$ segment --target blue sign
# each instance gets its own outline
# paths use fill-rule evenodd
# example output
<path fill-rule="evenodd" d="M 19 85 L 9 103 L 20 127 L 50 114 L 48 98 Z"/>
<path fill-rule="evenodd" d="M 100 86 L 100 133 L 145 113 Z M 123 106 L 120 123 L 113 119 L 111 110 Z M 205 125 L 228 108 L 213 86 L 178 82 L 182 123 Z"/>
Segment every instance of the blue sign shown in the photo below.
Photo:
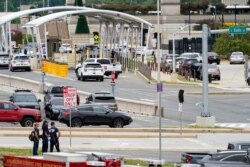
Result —
<path fill-rule="evenodd" d="M 157 92 L 163 92 L 163 84 L 161 83 L 157 83 Z"/>

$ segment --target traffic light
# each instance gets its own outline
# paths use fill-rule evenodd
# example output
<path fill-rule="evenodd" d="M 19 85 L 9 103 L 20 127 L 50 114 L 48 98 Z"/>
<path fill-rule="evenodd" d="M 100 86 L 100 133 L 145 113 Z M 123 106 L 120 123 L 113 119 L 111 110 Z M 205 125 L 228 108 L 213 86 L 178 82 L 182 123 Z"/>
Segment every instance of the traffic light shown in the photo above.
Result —
<path fill-rule="evenodd" d="M 183 103 L 184 101 L 184 90 L 180 89 L 179 92 L 178 99 L 179 97 L 179 103 Z"/>

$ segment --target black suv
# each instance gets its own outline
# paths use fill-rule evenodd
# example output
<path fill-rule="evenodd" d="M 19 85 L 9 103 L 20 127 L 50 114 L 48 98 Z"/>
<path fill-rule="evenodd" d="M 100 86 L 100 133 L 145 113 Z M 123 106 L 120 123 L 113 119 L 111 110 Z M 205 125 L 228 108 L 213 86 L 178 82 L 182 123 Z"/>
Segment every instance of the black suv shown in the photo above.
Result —
<path fill-rule="evenodd" d="M 19 89 L 15 90 L 13 94 L 10 97 L 10 101 L 12 102 L 21 108 L 28 108 L 40 110 L 40 104 L 38 104 L 42 101 L 41 100 L 36 98 L 35 94 L 30 90 L 24 90 Z"/>
<path fill-rule="evenodd" d="M 116 111 L 118 110 L 118 106 L 117 106 L 115 98 L 111 93 L 105 92 L 100 92 L 98 93 L 94 93 L 90 95 L 86 99 L 86 104 L 100 104 L 112 110 L 112 111 Z"/>

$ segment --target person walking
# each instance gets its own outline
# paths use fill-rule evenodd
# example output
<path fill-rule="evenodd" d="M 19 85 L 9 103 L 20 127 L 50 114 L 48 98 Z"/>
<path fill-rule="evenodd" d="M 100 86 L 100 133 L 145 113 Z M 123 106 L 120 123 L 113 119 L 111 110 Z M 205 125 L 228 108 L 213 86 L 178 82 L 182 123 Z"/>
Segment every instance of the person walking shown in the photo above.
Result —
<path fill-rule="evenodd" d="M 55 125 L 55 122 L 51 122 L 51 128 L 49 129 L 50 141 L 50 152 L 54 152 L 53 151 L 55 145 L 57 152 L 61 152 L 60 151 L 59 139 L 61 134 L 59 130 Z"/>
<path fill-rule="evenodd" d="M 42 127 L 42 133 L 43 131 L 42 138 L 42 153 L 49 151 L 48 150 L 48 139 L 49 135 L 48 122 L 47 120 L 44 120 Z"/>
<path fill-rule="evenodd" d="M 40 124 L 36 123 L 34 125 L 34 133 L 33 148 L 33 156 L 37 156 L 38 155 L 39 141 L 39 128 L 38 130 L 39 125 Z"/>

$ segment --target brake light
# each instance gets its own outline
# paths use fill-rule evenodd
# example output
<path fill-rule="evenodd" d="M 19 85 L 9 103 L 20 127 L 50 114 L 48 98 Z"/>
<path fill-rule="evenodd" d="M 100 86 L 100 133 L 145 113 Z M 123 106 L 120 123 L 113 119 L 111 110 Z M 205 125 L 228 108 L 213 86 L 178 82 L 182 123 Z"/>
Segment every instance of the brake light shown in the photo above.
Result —
<path fill-rule="evenodd" d="M 191 163 L 193 157 L 188 155 L 186 157 L 186 163 Z"/>
<path fill-rule="evenodd" d="M 70 113 L 69 111 L 64 111 L 63 114 L 63 116 L 67 116 L 71 114 Z"/>
<path fill-rule="evenodd" d="M 85 72 L 87 72 L 87 69 L 84 69 Z"/>

